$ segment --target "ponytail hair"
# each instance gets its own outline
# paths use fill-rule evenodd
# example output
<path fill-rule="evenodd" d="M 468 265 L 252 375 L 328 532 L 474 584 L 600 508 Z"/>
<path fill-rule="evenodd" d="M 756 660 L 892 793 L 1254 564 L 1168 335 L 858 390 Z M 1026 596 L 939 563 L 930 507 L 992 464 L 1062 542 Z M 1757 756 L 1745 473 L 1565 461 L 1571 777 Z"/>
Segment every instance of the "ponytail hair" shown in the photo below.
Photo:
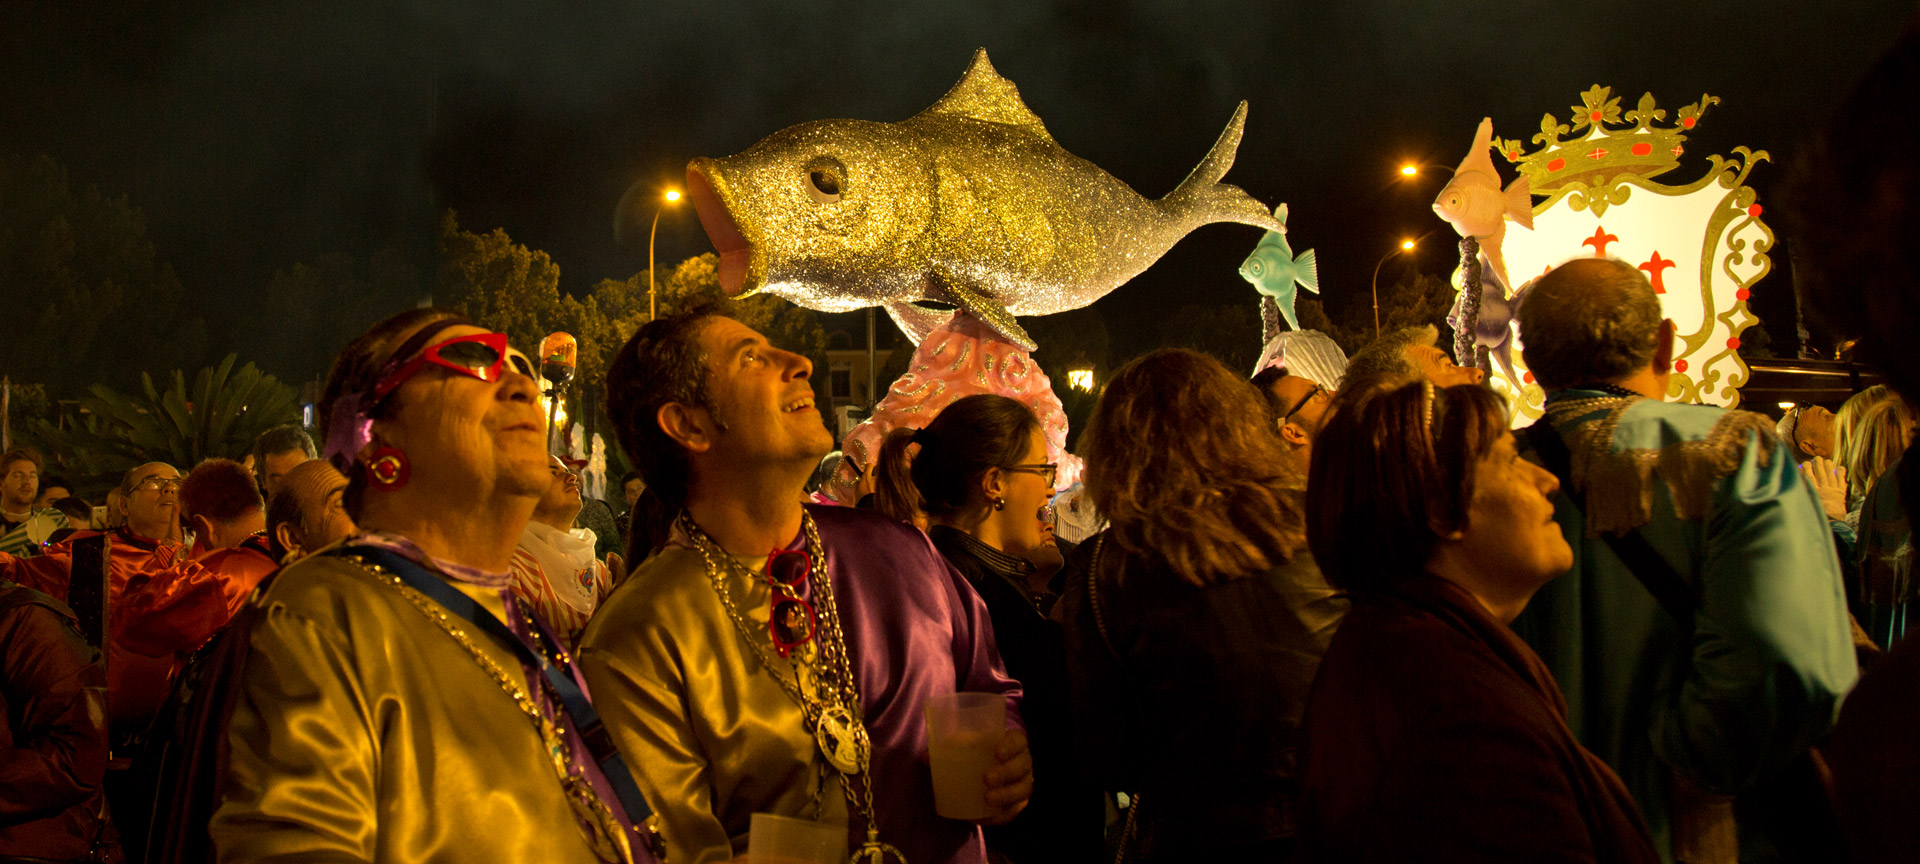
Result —
<path fill-rule="evenodd" d="M 959 399 L 947 406 L 923 430 L 893 429 L 883 444 L 876 469 L 876 508 L 902 519 L 888 508 L 910 501 L 914 508 L 933 518 L 952 518 L 972 509 L 978 480 L 989 468 L 1014 466 L 1023 458 L 1032 433 L 1042 427 L 1030 408 L 1013 399 L 995 394 L 980 394 Z M 906 450 L 909 443 L 919 443 L 920 451 L 908 462 Z"/>
<path fill-rule="evenodd" d="M 884 439 L 874 466 L 874 508 L 879 512 L 902 522 L 917 525 L 921 517 L 921 497 L 911 478 L 909 449 L 919 431 L 910 427 L 899 427 L 890 431 Z"/>

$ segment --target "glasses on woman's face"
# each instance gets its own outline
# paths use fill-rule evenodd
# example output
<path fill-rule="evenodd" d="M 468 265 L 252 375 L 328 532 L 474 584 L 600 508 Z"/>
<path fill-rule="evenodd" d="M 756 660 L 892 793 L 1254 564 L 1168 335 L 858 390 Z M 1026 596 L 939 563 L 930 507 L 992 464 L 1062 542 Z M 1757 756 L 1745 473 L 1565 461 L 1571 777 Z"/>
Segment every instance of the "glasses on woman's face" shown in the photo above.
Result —
<path fill-rule="evenodd" d="M 130 492 L 156 491 L 161 493 L 172 492 L 177 492 L 182 482 L 181 478 L 170 478 L 158 476 L 149 476 L 137 483 L 131 488 Z"/>
<path fill-rule="evenodd" d="M 500 380 L 504 367 L 511 363 L 514 372 L 534 377 L 533 365 L 527 357 L 508 345 L 508 336 L 503 333 L 484 333 L 451 338 L 428 346 L 418 355 L 382 380 L 374 391 L 375 400 L 383 399 L 396 388 L 430 364 L 489 383 Z"/>
<path fill-rule="evenodd" d="M 1035 463 L 1009 466 L 1004 466 L 1002 470 L 1018 473 L 1028 473 L 1041 476 L 1049 487 L 1054 486 L 1057 478 L 1057 465 L 1053 463 Z"/>
<path fill-rule="evenodd" d="M 803 550 L 774 550 L 768 557 L 765 568 L 765 575 L 775 594 L 770 610 L 769 635 L 779 656 L 785 659 L 794 650 L 810 642 L 817 626 L 817 616 L 813 606 L 799 595 L 798 590 L 805 585 L 813 567 L 810 556 Z"/>

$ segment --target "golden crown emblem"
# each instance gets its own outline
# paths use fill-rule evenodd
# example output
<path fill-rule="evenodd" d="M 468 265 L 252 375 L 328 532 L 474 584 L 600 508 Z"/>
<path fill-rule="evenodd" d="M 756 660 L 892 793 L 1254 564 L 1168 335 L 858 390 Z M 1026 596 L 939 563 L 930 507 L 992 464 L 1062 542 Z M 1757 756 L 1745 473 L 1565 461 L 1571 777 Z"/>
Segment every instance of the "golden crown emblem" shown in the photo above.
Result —
<path fill-rule="evenodd" d="M 1552 112 L 1543 116 L 1539 132 L 1530 139 L 1541 148 L 1528 154 L 1520 140 L 1495 140 L 1496 149 L 1528 179 L 1531 191 L 1542 195 L 1574 182 L 1596 187 L 1623 172 L 1651 178 L 1677 167 L 1684 150 L 1685 132 L 1694 129 L 1708 106 L 1718 103 L 1720 98 L 1704 94 L 1698 102 L 1679 108 L 1674 125 L 1655 125 L 1666 118 L 1667 109 L 1659 108 L 1650 92 L 1643 95 L 1634 110 L 1622 112 L 1619 97 L 1612 95 L 1611 87 L 1595 86 L 1581 94 L 1582 105 L 1571 107 L 1570 123 L 1561 123 Z"/>

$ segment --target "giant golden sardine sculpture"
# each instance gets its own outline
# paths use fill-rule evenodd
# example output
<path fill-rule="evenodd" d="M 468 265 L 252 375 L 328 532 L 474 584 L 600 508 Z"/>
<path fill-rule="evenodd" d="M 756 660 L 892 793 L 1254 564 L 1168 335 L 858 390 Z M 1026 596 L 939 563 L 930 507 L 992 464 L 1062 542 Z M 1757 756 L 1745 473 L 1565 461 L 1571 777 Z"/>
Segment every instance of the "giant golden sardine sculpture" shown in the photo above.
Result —
<path fill-rule="evenodd" d="M 959 83 L 932 107 L 905 121 L 822 120 L 786 127 L 733 157 L 694 159 L 687 169 L 688 192 L 719 255 L 718 277 L 729 297 L 766 291 L 823 312 L 884 306 L 915 341 L 951 313 L 921 305 L 926 300 L 966 310 L 1027 350 L 1035 347 L 1014 316 L 1051 314 L 1088 305 L 1144 270 L 1187 233 L 1213 222 L 1236 222 L 1284 232 L 1267 208 L 1241 189 L 1219 182 L 1231 165 L 1243 131 L 1247 103 L 1240 103 L 1226 129 L 1196 169 L 1166 197 L 1150 201 L 1105 171 L 1059 146 L 1009 82 L 996 73 L 982 48 Z"/>

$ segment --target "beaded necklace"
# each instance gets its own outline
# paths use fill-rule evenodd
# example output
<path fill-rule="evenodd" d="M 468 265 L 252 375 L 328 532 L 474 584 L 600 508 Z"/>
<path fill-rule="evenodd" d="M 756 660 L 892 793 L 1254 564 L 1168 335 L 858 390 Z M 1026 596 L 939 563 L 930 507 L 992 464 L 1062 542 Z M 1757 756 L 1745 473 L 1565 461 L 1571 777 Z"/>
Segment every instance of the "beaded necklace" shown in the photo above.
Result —
<path fill-rule="evenodd" d="M 677 521 L 702 556 L 708 576 L 724 609 L 760 664 L 790 698 L 798 704 L 822 754 L 836 770 L 850 806 L 866 823 L 866 840 L 849 860 L 850 864 L 882 864 L 890 860 L 908 864 L 902 851 L 880 840 L 872 794 L 870 738 L 860 714 L 860 698 L 848 655 L 823 547 L 812 515 L 802 511 L 802 524 L 813 566 L 806 580 L 818 598 L 820 627 L 809 645 L 785 658 L 793 673 L 791 679 L 777 673 L 771 657 L 732 598 L 717 562 L 721 560 L 751 581 L 761 578 L 739 563 L 695 523 L 689 512 L 683 510 Z M 853 781 L 856 776 L 861 783 L 857 793 Z"/>
<path fill-rule="evenodd" d="M 564 726 L 558 723 L 490 656 L 473 641 L 464 628 L 455 623 L 443 607 L 405 584 L 400 576 L 370 561 L 356 558 L 357 562 L 393 589 L 464 649 L 531 722 L 545 747 L 550 763 L 589 843 L 600 861 L 618 864 L 633 864 L 633 856 L 624 828 L 584 774 L 571 759 Z M 552 704 L 552 697 L 543 682 L 535 678 L 547 705 Z M 540 630 L 522 608 L 520 613 L 533 634 Z M 555 652 L 563 665 L 571 659 L 564 653 Z"/>

